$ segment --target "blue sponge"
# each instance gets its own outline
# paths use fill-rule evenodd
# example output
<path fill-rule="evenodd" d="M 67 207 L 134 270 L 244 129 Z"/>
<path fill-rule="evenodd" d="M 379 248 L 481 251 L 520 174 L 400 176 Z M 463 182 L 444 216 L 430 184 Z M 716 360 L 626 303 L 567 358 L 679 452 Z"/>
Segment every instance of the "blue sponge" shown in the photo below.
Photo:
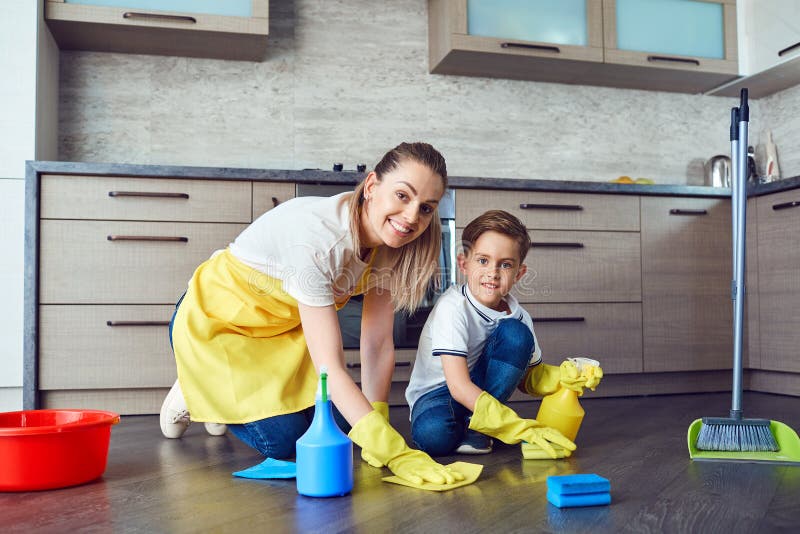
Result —
<path fill-rule="evenodd" d="M 578 507 L 589 506 L 606 505 L 610 504 L 611 500 L 610 493 L 606 492 L 561 495 L 548 490 L 547 495 L 547 500 L 559 508 L 570 507 Z"/>
<path fill-rule="evenodd" d="M 556 494 L 562 495 L 583 494 L 587 493 L 610 492 L 610 481 L 596 474 L 575 474 L 571 475 L 551 476 L 547 477 L 547 486 L 548 490 Z"/>

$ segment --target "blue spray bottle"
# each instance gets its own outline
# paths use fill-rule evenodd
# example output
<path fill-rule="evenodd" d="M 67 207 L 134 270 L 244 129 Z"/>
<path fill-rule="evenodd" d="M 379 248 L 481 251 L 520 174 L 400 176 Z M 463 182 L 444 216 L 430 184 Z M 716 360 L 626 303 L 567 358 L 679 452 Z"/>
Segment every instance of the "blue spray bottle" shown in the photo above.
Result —
<path fill-rule="evenodd" d="M 351 492 L 353 485 L 353 462 L 352 441 L 340 430 L 333 417 L 332 405 L 327 395 L 327 368 L 321 366 L 315 405 L 315 414 L 309 429 L 296 441 L 297 490 L 299 494 L 314 497 L 326 497 L 341 496 Z"/>

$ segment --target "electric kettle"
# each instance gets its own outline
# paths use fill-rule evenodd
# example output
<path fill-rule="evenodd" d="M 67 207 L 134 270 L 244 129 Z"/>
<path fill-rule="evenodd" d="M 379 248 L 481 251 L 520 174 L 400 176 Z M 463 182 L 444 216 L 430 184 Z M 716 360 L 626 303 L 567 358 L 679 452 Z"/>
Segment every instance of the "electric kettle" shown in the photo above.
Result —
<path fill-rule="evenodd" d="M 731 187 L 731 160 L 729 156 L 723 155 L 715 155 L 704 164 L 705 178 L 705 185 L 715 187 Z"/>

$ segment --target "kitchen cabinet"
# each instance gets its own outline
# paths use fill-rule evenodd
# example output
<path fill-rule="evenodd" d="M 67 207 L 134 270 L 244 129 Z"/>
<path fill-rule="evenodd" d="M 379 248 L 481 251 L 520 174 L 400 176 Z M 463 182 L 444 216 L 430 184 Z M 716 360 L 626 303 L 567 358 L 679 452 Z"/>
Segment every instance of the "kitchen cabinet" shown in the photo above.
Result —
<path fill-rule="evenodd" d="M 642 372 L 642 337 L 641 326 L 642 308 L 639 198 L 635 196 L 548 192 L 459 189 L 456 193 L 456 224 L 459 240 L 464 226 L 488 208 L 505 210 L 517 216 L 529 229 L 532 245 L 526 258 L 527 272 L 515 286 L 513 293 L 531 315 L 545 361 L 556 366 L 566 357 L 583 356 L 599 359 L 606 374 L 637 373 Z M 513 400 L 524 400 L 526 396 L 516 393 Z"/>
<path fill-rule="evenodd" d="M 736 0 L 656 0 L 645 3 L 627 0 L 582 0 L 563 3 L 474 0 L 429 0 L 429 58 L 431 73 L 497 77 L 552 82 L 634 88 L 681 92 L 700 92 L 714 88 L 734 78 L 738 72 L 736 36 Z M 569 11 L 573 17 L 567 17 L 561 11 Z"/>
<path fill-rule="evenodd" d="M 739 41 L 740 73 L 744 77 L 714 89 L 709 94 L 725 96 L 738 96 L 741 87 L 748 87 L 751 98 L 759 98 L 770 95 L 787 88 L 800 84 L 800 3 L 796 0 L 740 0 L 739 11 L 741 33 Z"/>
<path fill-rule="evenodd" d="M 641 197 L 643 355 L 645 372 L 687 371 L 726 369 L 731 367 L 732 342 L 731 259 L 731 216 L 729 200 L 669 197 Z"/>
<path fill-rule="evenodd" d="M 800 373 L 800 328 L 800 267 L 800 192 L 800 188 L 757 198 L 758 228 L 758 277 L 760 337 L 761 344 L 760 369 Z"/>
<path fill-rule="evenodd" d="M 253 220 L 254 188 L 260 199 L 269 199 L 269 203 L 258 202 L 259 209 L 264 211 L 294 196 L 294 184 L 225 180 L 51 174 L 40 176 L 38 232 L 38 350 L 37 359 L 39 396 L 41 407 L 104 407 L 122 413 L 157 413 L 167 389 L 175 380 L 176 369 L 168 339 L 168 327 L 175 305 L 196 268 L 216 250 L 224 248 Z"/>
<path fill-rule="evenodd" d="M 91 50 L 143 54 L 168 55 L 256 61 L 263 59 L 267 47 L 269 0 L 206 0 L 201 2 L 180 0 L 45 0 L 45 19 L 59 47 L 63 49 Z"/>

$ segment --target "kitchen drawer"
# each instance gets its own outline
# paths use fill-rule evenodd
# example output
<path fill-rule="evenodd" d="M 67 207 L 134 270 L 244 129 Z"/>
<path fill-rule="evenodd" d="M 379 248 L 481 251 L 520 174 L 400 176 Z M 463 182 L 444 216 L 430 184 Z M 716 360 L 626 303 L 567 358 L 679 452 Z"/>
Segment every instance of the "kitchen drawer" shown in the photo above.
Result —
<path fill-rule="evenodd" d="M 98 389 L 170 387 L 176 377 L 176 366 L 168 336 L 168 327 L 175 305 L 145 306 L 111 306 L 43 305 L 39 307 L 39 385 L 41 389 Z"/>
<path fill-rule="evenodd" d="M 41 190 L 41 217 L 45 219 L 86 219 L 164 221 L 231 222 L 251 222 L 251 183 L 244 181 L 198 180 L 48 175 L 42 177 Z"/>
<path fill-rule="evenodd" d="M 253 187 L 252 220 L 256 219 L 263 214 L 279 204 L 295 197 L 296 186 L 292 183 L 264 182 L 254 182 Z"/>
<path fill-rule="evenodd" d="M 641 302 L 640 247 L 639 234 L 634 232 L 598 232 L 535 230 L 530 232 L 532 247 L 526 258 L 527 272 L 511 291 L 522 302 L 545 302 L 556 303 L 579 302 Z M 457 230 L 457 240 L 461 240 L 462 230 Z M 458 280 L 463 283 L 463 276 L 459 271 Z"/>
<path fill-rule="evenodd" d="M 641 373 L 643 367 L 642 358 L 641 303 L 581 303 L 579 304 L 528 304 L 524 306 L 531 315 L 544 360 L 547 364 L 558 365 L 568 357 L 589 357 L 599 361 L 605 373 Z"/>
<path fill-rule="evenodd" d="M 395 369 L 392 378 L 392 382 L 403 382 L 407 383 L 410 379 L 411 373 L 416 355 L 416 350 L 412 349 L 397 349 L 395 352 Z M 345 350 L 345 358 L 346 366 L 350 375 L 354 381 L 360 382 L 360 372 L 361 366 L 359 350 Z"/>
<path fill-rule="evenodd" d="M 79 221 L 41 220 L 40 225 L 40 304 L 170 304 L 175 302 L 185 290 L 188 282 L 196 267 L 208 258 L 213 251 L 224 248 L 247 226 L 240 224 L 102 221 Z"/>
<path fill-rule="evenodd" d="M 635 196 L 614 195 L 495 190 L 479 190 L 459 189 L 456 193 L 456 227 L 464 227 L 478 216 L 490 209 L 499 209 L 507 211 L 518 217 L 529 229 L 592 230 L 639 231 L 639 199 Z"/>

